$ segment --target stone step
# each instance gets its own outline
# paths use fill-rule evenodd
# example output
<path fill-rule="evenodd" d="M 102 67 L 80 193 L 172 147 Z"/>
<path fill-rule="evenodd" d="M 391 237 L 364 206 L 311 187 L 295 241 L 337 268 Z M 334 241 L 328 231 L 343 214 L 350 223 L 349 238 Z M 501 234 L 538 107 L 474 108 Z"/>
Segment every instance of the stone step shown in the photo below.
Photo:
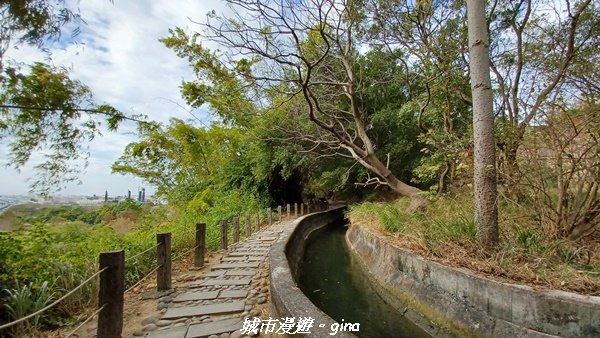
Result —
<path fill-rule="evenodd" d="M 214 269 L 229 269 L 250 268 L 258 268 L 259 264 L 258 262 L 246 262 L 242 263 L 225 263 L 217 264 L 212 267 Z"/>
<path fill-rule="evenodd" d="M 214 299 L 218 297 L 219 291 L 205 291 L 201 292 L 189 292 L 180 294 L 176 296 L 173 300 L 173 302 L 183 302 L 188 301 L 205 300 Z"/>
<path fill-rule="evenodd" d="M 268 255 L 270 251 L 269 250 L 271 249 L 260 250 L 256 250 L 252 251 L 251 249 L 243 249 L 248 251 L 237 251 L 229 253 L 228 257 L 245 256 L 266 256 Z"/>
<path fill-rule="evenodd" d="M 180 327 L 176 327 L 167 329 L 163 329 L 156 331 L 150 333 L 147 337 L 148 338 L 185 338 L 188 331 L 188 327 L 186 326 L 178 326 Z"/>
<path fill-rule="evenodd" d="M 181 307 L 168 308 L 162 318 L 165 319 L 173 319 L 185 317 L 190 317 L 206 315 L 221 314 L 239 312 L 243 312 L 245 303 L 242 301 L 236 301 L 234 302 L 217 304 L 201 305 Z"/>
<path fill-rule="evenodd" d="M 215 291 L 193 292 L 186 292 L 179 295 L 173 299 L 173 302 L 181 302 L 203 300 L 209 300 L 219 298 L 221 299 L 226 298 L 245 298 L 249 292 L 246 290 L 222 290 L 220 291 Z"/>
<path fill-rule="evenodd" d="M 269 250 L 257 250 L 253 251 L 236 251 L 229 254 L 229 256 L 251 256 L 264 255 L 268 254 Z"/>
<path fill-rule="evenodd" d="M 246 256 L 231 256 L 229 257 L 223 257 L 222 260 L 223 262 L 230 261 L 242 261 L 247 260 L 248 257 Z"/>
<path fill-rule="evenodd" d="M 213 322 L 196 324 L 190 325 L 185 338 L 203 338 L 207 337 L 211 335 L 218 335 L 224 333 L 231 332 L 239 330 L 243 327 L 243 320 L 240 318 L 232 318 Z"/>
<path fill-rule="evenodd" d="M 219 270 L 225 272 L 225 276 L 252 276 L 256 275 L 257 271 L 258 270 Z"/>
<path fill-rule="evenodd" d="M 222 277 L 220 276 L 226 275 L 225 274 L 227 270 L 214 270 L 209 272 L 208 272 L 203 275 L 205 277 Z"/>
<path fill-rule="evenodd" d="M 243 244 L 245 245 L 237 247 L 235 251 L 249 250 L 250 251 L 266 251 L 270 250 L 270 244 L 262 241 L 258 242 L 251 241 Z"/>
<path fill-rule="evenodd" d="M 265 256 L 249 256 L 248 255 L 247 260 L 253 262 L 251 261 L 256 261 L 260 262 L 264 260 L 267 257 Z"/>
<path fill-rule="evenodd" d="M 219 293 L 219 298 L 244 298 L 248 295 L 248 291 L 246 290 L 222 290 L 220 294 Z"/>
<path fill-rule="evenodd" d="M 264 236 L 266 237 L 259 237 L 258 240 L 261 241 L 273 241 L 277 239 L 278 238 L 274 236 L 272 237 L 268 237 Z"/>
<path fill-rule="evenodd" d="M 255 256 L 242 256 L 224 257 L 222 258 L 222 262 L 234 262 L 253 261 L 262 261 L 267 257 L 263 256 L 259 256 L 253 255 Z"/>
<path fill-rule="evenodd" d="M 207 279 L 207 280 L 199 282 L 197 282 L 189 284 L 190 287 L 217 286 L 229 286 L 246 285 L 250 284 L 251 280 L 249 279 Z"/>

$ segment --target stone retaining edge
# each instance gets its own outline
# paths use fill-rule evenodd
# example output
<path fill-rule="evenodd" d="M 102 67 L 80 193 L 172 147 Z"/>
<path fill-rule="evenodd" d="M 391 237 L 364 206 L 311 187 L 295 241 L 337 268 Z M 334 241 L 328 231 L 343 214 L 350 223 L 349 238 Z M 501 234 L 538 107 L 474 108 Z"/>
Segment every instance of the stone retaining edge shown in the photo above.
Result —
<path fill-rule="evenodd" d="M 309 235 L 313 232 L 332 222 L 343 220 L 345 216 L 346 206 L 338 206 L 325 211 L 311 214 L 300 218 L 286 227 L 278 240 L 274 242 L 269 254 L 270 266 L 271 316 L 275 318 L 294 317 L 297 323 L 299 317 L 310 317 L 314 319 L 314 326 L 310 329 L 310 337 L 329 337 L 331 332 L 331 325 L 337 322 L 319 309 L 305 296 L 296 283 L 301 262 L 304 256 L 305 242 Z M 339 332 L 334 336 L 348 338 L 355 336 L 346 332 Z"/>
<path fill-rule="evenodd" d="M 425 259 L 419 255 L 387 243 L 380 235 L 358 225 L 350 225 L 346 238 L 352 254 L 375 281 L 384 298 L 397 306 L 407 306 L 406 310 L 412 310 L 423 315 L 458 336 L 511 337 L 600 337 L 600 297 L 588 296 L 562 291 L 539 291 L 527 286 L 499 282 L 482 277 L 463 269 L 449 267 Z"/>

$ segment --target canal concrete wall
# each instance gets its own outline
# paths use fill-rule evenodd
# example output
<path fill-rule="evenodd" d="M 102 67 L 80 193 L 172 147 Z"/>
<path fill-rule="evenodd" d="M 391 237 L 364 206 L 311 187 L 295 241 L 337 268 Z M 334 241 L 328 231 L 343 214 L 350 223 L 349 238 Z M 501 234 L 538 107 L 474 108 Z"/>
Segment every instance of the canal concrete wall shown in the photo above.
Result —
<path fill-rule="evenodd" d="M 536 290 L 530 287 L 494 281 L 474 274 L 463 269 L 449 267 L 427 260 L 420 256 L 389 243 L 384 236 L 359 225 L 351 225 L 346 235 L 346 240 L 350 247 L 352 254 L 369 273 L 376 283 L 376 288 L 385 299 L 407 315 L 423 315 L 431 320 L 438 326 L 444 327 L 459 337 L 600 337 L 600 297 L 586 296 L 569 292 Z"/>
<path fill-rule="evenodd" d="M 307 240 L 311 233 L 331 223 L 344 221 L 346 206 L 338 206 L 327 211 L 311 214 L 300 218 L 284 229 L 281 237 L 274 243 L 270 252 L 270 280 L 271 302 L 271 316 L 275 318 L 294 317 L 297 324 L 299 318 L 311 318 L 315 321 L 310 329 L 310 337 L 326 337 L 333 336 L 331 328 L 335 321 L 315 306 L 304 294 L 299 288 L 297 283 Z M 356 337 L 347 332 L 338 332 L 334 337 Z"/>

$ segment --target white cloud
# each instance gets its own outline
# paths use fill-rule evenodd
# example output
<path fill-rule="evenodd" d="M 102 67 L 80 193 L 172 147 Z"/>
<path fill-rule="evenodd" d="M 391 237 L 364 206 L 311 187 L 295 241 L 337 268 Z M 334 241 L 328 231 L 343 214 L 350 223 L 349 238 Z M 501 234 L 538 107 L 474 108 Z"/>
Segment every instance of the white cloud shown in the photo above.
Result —
<path fill-rule="evenodd" d="M 80 80 L 91 88 L 98 103 L 106 102 L 127 113 L 140 113 L 148 115 L 150 119 L 165 122 L 172 117 L 191 119 L 191 115 L 178 105 L 188 108 L 180 97 L 179 87 L 183 79 L 192 79 L 193 75 L 185 60 L 179 59 L 174 52 L 163 46 L 157 39 L 168 35 L 168 29 L 178 26 L 188 30 L 199 29 L 190 19 L 203 21 L 206 13 L 214 8 L 218 12 L 227 10 L 221 2 L 188 0 L 184 1 L 124 1 L 90 0 L 79 2 L 81 15 L 87 24 L 82 26 L 76 44 L 56 43 L 50 46 L 53 63 L 71 68 L 71 77 Z M 80 186 L 70 186 L 61 193 L 72 194 L 85 193 L 89 194 L 123 190 L 120 194 L 125 194 L 127 189 L 134 191 L 143 184 L 136 178 L 110 174 L 110 165 L 118 158 L 126 144 L 137 139 L 135 135 L 125 134 L 105 133 L 104 137 L 95 139 L 90 145 L 90 166 L 81 178 L 84 183 Z M 20 174 L 11 169 L 4 169 L 0 179 L 0 194 L 26 193 L 28 189 L 27 178 L 34 174 L 28 164 Z M 18 49 L 9 51 L 8 56 L 26 63 L 43 60 L 44 55 L 35 48 L 21 45 Z M 205 122 L 211 118 L 207 111 L 203 109 L 193 113 Z M 0 147 L 0 158 L 6 159 L 6 149 Z M 133 132 L 133 127 L 124 127 L 123 132 Z M 68 28 L 63 36 L 68 37 L 70 33 Z"/>

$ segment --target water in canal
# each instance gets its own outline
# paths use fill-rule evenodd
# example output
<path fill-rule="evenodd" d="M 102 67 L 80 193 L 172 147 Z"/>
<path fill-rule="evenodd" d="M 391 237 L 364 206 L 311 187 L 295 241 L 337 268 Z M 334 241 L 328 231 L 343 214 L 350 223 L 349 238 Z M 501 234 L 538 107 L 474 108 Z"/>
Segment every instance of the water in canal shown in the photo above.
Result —
<path fill-rule="evenodd" d="M 330 225 L 311 235 L 306 248 L 300 279 L 300 288 L 313 303 L 338 323 L 360 323 L 359 332 L 351 332 L 359 337 L 366 338 L 406 337 L 416 338 L 431 337 L 390 306 L 374 291 L 369 280 L 361 268 L 350 256 L 344 237 L 346 227 Z"/>

